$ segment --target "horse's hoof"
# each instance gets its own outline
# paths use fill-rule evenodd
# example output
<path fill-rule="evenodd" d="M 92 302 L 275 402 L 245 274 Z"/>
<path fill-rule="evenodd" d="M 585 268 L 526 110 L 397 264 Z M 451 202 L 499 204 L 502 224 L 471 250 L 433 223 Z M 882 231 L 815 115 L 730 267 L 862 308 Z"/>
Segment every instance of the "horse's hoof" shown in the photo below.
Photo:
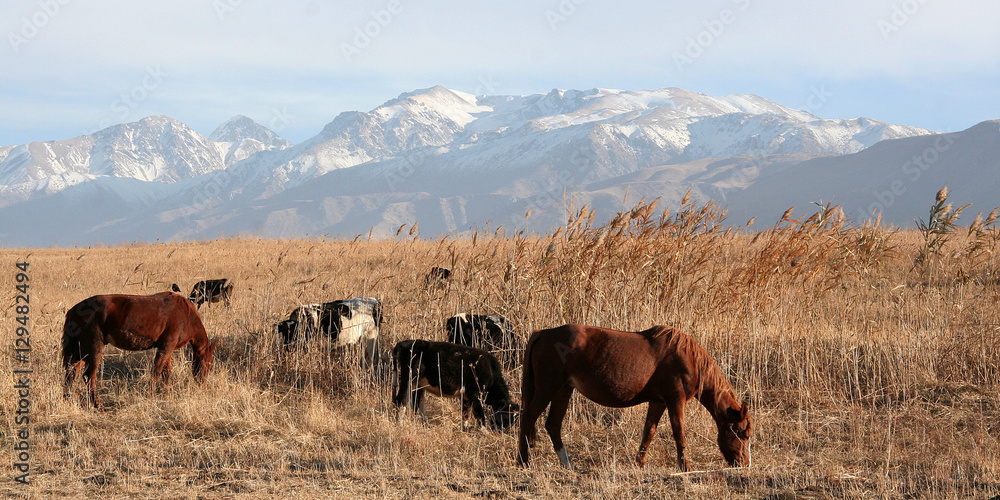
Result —
<path fill-rule="evenodd" d="M 577 471 L 576 470 L 565 448 L 565 446 L 556 452 L 559 459 L 561 465 L 565 468 L 573 471 Z"/>

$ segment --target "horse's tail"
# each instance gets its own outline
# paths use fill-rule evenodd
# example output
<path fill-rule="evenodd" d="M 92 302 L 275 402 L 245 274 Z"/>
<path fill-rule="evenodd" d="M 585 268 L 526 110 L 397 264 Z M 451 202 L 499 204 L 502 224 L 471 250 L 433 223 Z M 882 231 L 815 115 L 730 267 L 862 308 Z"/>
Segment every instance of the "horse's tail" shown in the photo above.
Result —
<path fill-rule="evenodd" d="M 100 335 L 95 319 L 97 305 L 93 298 L 78 303 L 67 312 L 63 330 L 62 344 L 63 364 L 64 368 L 83 360 L 89 352 L 84 352 L 84 346 L 93 344 L 92 340 L 94 336 Z"/>
<path fill-rule="evenodd" d="M 517 463 L 521 465 L 527 465 L 529 458 L 529 447 L 533 445 L 537 438 L 537 431 L 534 420 L 538 417 L 534 402 L 536 394 L 534 366 L 534 349 L 541 337 L 540 332 L 534 332 L 525 344 L 522 366 L 521 406 L 518 421 L 518 446 Z"/>
<path fill-rule="evenodd" d="M 82 329 L 76 316 L 73 310 L 67 312 L 64 324 L 62 340 L 62 347 L 63 367 L 67 368 L 72 362 L 79 361 L 82 356 L 80 336 Z"/>
<path fill-rule="evenodd" d="M 532 351 L 540 336 L 535 332 L 529 339 L 525 346 L 522 364 L 522 409 L 527 407 L 531 403 L 534 398 L 535 392 L 535 382 L 534 369 L 532 357 Z"/>

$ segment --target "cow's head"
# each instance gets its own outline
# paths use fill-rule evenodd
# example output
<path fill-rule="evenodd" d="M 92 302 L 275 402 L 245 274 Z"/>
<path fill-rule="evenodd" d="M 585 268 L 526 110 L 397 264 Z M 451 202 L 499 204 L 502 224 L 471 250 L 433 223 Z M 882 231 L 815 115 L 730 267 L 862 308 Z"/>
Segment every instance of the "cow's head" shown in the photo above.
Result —
<path fill-rule="evenodd" d="M 339 315 L 344 317 L 348 319 L 352 319 L 353 312 L 351 308 L 348 304 L 341 303 L 337 305 L 335 310 Z"/>
<path fill-rule="evenodd" d="M 520 411 L 520 408 L 518 404 L 511 402 L 493 411 L 491 422 L 491 427 L 501 432 L 504 432 L 514 424 Z"/>
<path fill-rule="evenodd" d="M 285 320 L 277 324 L 277 331 L 284 345 L 288 347 L 296 341 L 296 333 L 297 321 L 293 320 Z"/>

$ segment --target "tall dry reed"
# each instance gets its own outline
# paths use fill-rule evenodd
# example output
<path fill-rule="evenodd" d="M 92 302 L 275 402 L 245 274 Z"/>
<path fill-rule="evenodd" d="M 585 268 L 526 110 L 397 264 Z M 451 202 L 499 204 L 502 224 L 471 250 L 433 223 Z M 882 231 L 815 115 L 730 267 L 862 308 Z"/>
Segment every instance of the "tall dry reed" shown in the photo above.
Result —
<path fill-rule="evenodd" d="M 926 233 L 885 226 L 878 220 L 852 226 L 836 206 L 820 206 L 798 217 L 791 211 L 762 232 L 728 226 L 722 207 L 685 201 L 673 212 L 646 201 L 602 224 L 587 206 L 571 212 L 567 226 L 544 236 L 480 231 L 468 237 L 424 240 L 414 226 L 390 240 L 244 239 L 77 249 L 0 249 L 9 270 L 19 258 L 31 262 L 34 366 L 33 489 L 5 486 L 14 495 L 255 496 L 299 495 L 414 497 L 678 496 L 724 498 L 776 496 L 953 498 L 988 497 L 1000 493 L 1000 396 L 1000 319 L 996 211 L 962 232 L 953 227 L 935 253 L 934 279 L 913 262 L 928 251 Z M 572 321 L 634 331 L 659 323 L 684 328 L 714 356 L 731 382 L 755 407 L 754 469 L 674 477 L 673 445 L 658 440 L 647 470 L 632 466 L 643 409 L 607 409 L 574 396 L 564 437 L 583 475 L 561 471 L 543 438 L 532 470 L 514 466 L 514 435 L 462 430 L 457 403 L 430 397 L 427 422 L 391 407 L 392 378 L 386 370 L 365 371 L 356 351 L 334 352 L 322 338 L 290 352 L 280 346 L 273 326 L 299 305 L 364 295 L 379 298 L 384 305 L 383 352 L 403 338 L 445 339 L 444 320 L 459 311 L 503 315 L 515 326 L 518 351 L 531 331 Z M 163 393 L 148 385 L 151 353 L 126 353 L 108 347 L 100 384 L 108 410 L 94 413 L 81 407 L 81 386 L 69 401 L 63 400 L 58 356 L 64 313 L 75 303 L 95 293 L 152 293 L 224 276 L 237 284 L 232 306 L 203 305 L 201 314 L 211 337 L 219 340 L 214 371 L 203 388 L 193 382 L 185 355 L 178 353 L 173 384 Z M 704 469 L 722 468 L 709 415 L 692 402 L 689 444 L 693 466 Z M 450 267 L 454 274 L 444 286 L 427 286 L 424 277 L 432 266 Z M 9 444 L 16 429 L 10 404 L 4 404 L 0 429 Z M 0 288 L 13 297 L 14 272 L 0 273 Z M 520 367 L 505 374 L 519 396 Z M 3 402 L 15 399 L 11 383 L 0 389 Z M 13 331 L 12 315 L 1 315 L 3 332 Z"/>

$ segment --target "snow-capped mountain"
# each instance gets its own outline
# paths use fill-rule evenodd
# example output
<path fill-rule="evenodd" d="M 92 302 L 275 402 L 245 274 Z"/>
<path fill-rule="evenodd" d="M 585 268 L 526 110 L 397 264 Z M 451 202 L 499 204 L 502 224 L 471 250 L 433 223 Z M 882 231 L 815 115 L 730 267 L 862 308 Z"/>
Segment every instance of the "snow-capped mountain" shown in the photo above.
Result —
<path fill-rule="evenodd" d="M 368 233 L 389 235 L 402 223 L 419 220 L 424 231 L 457 232 L 488 223 L 524 225 L 524 212 L 534 212 L 527 229 L 542 231 L 557 225 L 565 214 L 564 199 L 588 201 L 608 212 L 622 206 L 625 192 L 674 200 L 691 188 L 698 198 L 734 199 L 763 178 L 776 179 L 811 159 L 852 155 L 887 140 L 932 136 L 930 131 L 863 118 L 829 120 L 752 95 L 709 96 L 675 88 L 641 91 L 601 89 L 559 90 L 528 96 L 475 96 L 439 86 L 405 93 L 368 112 L 341 112 L 314 137 L 294 146 L 244 116 L 233 117 L 206 138 L 168 117 L 152 117 L 71 140 L 0 148 L 0 206 L 16 204 L 0 211 L 0 242 L 19 232 L 4 219 L 15 212 L 58 221 L 59 213 L 100 197 L 103 208 L 75 213 L 72 231 L 57 222 L 48 236 L 37 234 L 22 244 L 109 242 L 136 239 L 204 238 L 240 232 L 276 236 Z"/>
<path fill-rule="evenodd" d="M 104 177 L 127 178 L 156 183 L 171 183 L 200 176 L 227 167 L 226 159 L 233 156 L 248 156 L 256 151 L 287 147 L 286 141 L 249 120 L 230 120 L 216 131 L 228 141 L 213 141 L 173 118 L 160 115 L 144 118 L 136 122 L 115 125 L 91 134 L 65 140 L 32 143 L 0 149 L 0 206 L 56 192 L 74 185 Z"/>
<path fill-rule="evenodd" d="M 334 170 L 364 164 L 388 170 L 449 171 L 518 170 L 557 171 L 569 164 L 589 163 L 586 180 L 594 181 L 655 165 L 681 163 L 703 158 L 783 153 L 840 154 L 856 152 L 883 139 L 929 134 L 927 130 L 864 119 L 824 120 L 753 95 L 711 97 L 675 88 L 646 91 L 590 90 L 555 90 L 543 95 L 515 96 L 475 96 L 439 86 L 403 94 L 368 112 L 348 112 L 340 114 L 313 138 L 276 154 L 258 155 L 234 166 L 234 170 L 223 175 L 227 188 L 266 197 L 302 184 Z M 522 197 L 535 189 L 532 181 L 510 191 Z M 247 179 L 251 183 L 233 183 L 232 179 Z"/>

